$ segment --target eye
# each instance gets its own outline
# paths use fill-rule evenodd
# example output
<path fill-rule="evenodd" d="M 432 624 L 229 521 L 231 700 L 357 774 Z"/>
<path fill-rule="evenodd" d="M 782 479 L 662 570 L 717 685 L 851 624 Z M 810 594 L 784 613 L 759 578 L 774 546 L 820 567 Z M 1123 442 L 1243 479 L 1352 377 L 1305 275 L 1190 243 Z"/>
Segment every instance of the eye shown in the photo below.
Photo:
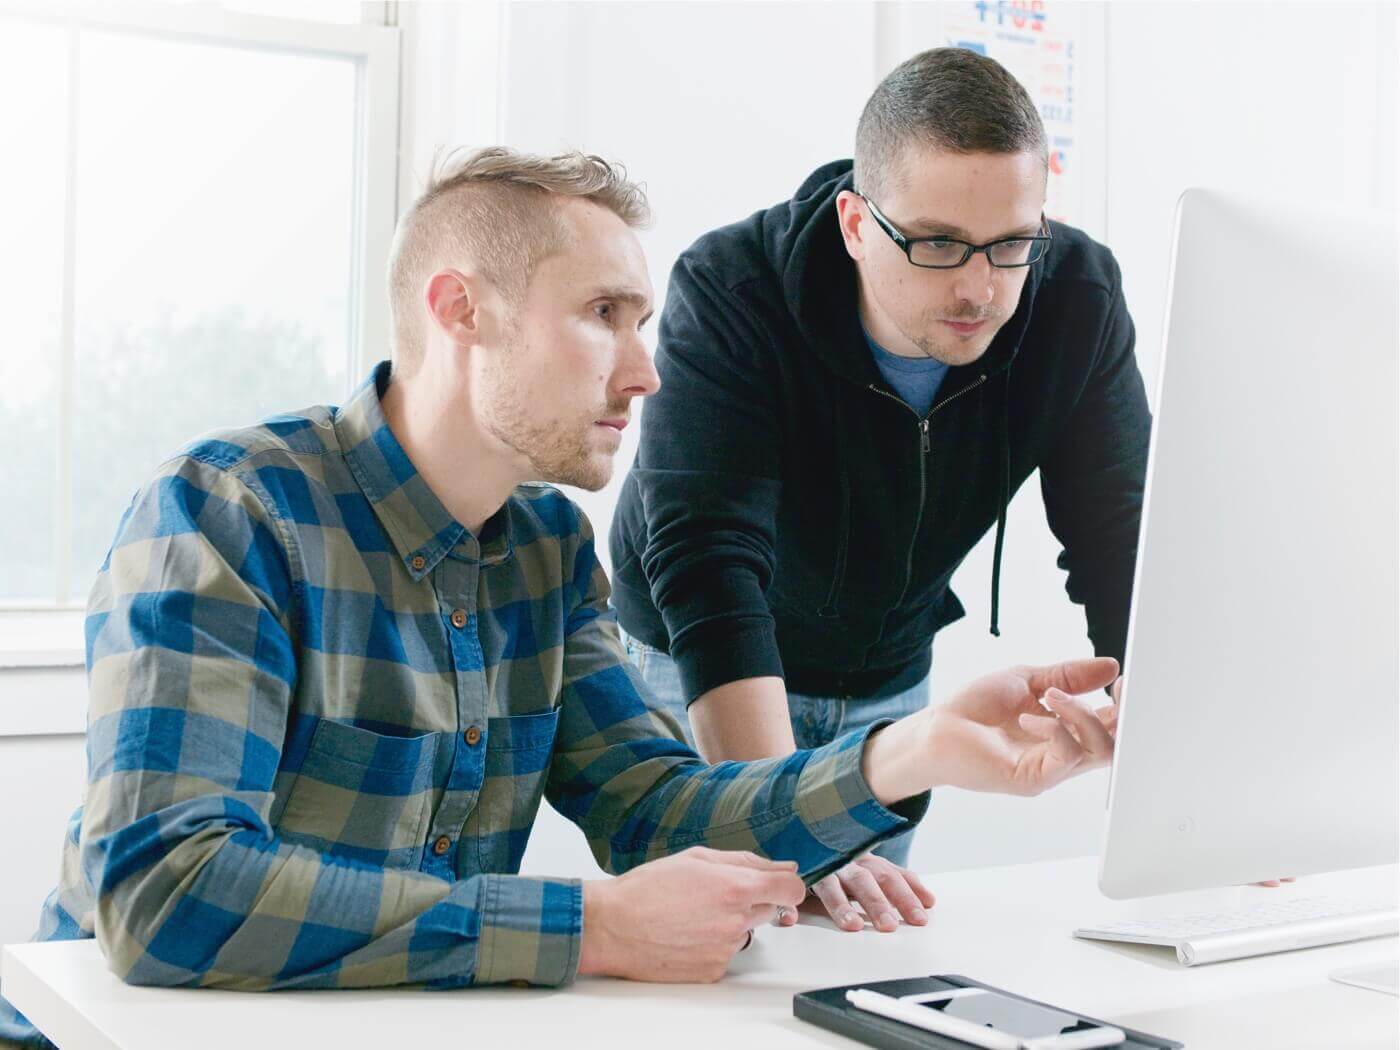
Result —
<path fill-rule="evenodd" d="M 933 249 L 938 250 L 945 250 L 956 245 L 958 243 L 950 240 L 935 239 L 928 242 Z"/>
<path fill-rule="evenodd" d="M 594 312 L 600 319 L 609 324 L 612 324 L 615 318 L 615 307 L 611 302 L 598 303 L 594 308 Z"/>
<path fill-rule="evenodd" d="M 1010 239 L 1000 242 L 1003 244 L 1009 249 L 1018 249 L 1024 247 L 1027 242 L 1023 239 Z"/>

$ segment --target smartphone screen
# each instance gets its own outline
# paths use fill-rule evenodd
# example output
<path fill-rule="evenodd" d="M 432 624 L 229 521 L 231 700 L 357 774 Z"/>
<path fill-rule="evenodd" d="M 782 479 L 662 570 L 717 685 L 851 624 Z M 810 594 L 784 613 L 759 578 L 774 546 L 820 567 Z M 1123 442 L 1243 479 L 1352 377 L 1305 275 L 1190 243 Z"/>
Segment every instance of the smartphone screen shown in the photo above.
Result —
<path fill-rule="evenodd" d="M 969 988 L 905 997 L 903 1001 L 937 1011 L 941 1013 L 1022 1038 L 1037 1038 L 1064 1033 L 1099 1030 L 1101 1026 L 1082 1020 L 1075 1015 L 1002 995 L 982 989 Z"/>

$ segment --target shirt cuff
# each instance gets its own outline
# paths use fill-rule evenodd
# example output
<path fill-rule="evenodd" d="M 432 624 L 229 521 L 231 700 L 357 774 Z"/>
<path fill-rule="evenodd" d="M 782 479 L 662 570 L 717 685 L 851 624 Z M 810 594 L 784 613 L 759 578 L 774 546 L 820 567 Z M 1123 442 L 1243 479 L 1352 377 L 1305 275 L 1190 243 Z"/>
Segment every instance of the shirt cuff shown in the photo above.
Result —
<path fill-rule="evenodd" d="M 817 872 L 804 872 L 804 877 L 809 883 L 829 873 L 850 857 L 910 828 L 923 818 L 929 806 L 930 792 L 925 792 L 887 808 L 876 799 L 861 770 L 864 747 L 870 734 L 893 721 L 886 719 L 845 735 L 814 751 L 801 772 L 796 795 L 796 812 L 808 832 L 825 847 L 840 856 L 840 860 L 825 865 Z"/>
<path fill-rule="evenodd" d="M 583 909 L 582 880 L 530 878 L 497 874 L 480 875 L 483 884 L 480 890 L 480 927 L 474 984 L 521 982 L 534 985 L 556 986 L 570 982 L 577 976 L 582 937 Z"/>

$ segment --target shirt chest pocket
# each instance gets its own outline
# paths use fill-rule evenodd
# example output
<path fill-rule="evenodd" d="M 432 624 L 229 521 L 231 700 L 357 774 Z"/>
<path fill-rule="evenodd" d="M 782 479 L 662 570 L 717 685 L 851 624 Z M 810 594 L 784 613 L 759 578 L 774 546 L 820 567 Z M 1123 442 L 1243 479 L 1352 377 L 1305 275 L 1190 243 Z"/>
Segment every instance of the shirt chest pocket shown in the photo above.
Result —
<path fill-rule="evenodd" d="M 432 775 L 438 735 L 390 736 L 324 718 L 317 725 L 278 822 L 278 834 L 287 841 L 306 845 L 328 854 L 388 868 L 416 868 L 421 858 L 424 834 L 432 799 Z"/>
<path fill-rule="evenodd" d="M 467 830 L 478 842 L 480 871 L 517 872 L 536 816 L 547 778 L 559 717 L 558 709 L 536 714 L 488 719 L 487 744 L 483 787 Z"/>

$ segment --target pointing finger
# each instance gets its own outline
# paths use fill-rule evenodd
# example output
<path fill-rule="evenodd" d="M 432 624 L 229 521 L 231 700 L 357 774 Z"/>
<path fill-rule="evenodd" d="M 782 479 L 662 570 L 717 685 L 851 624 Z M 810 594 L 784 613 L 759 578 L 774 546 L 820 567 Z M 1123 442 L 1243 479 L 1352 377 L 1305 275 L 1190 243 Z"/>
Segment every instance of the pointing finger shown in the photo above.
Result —
<path fill-rule="evenodd" d="M 1105 759 L 1111 756 L 1113 749 L 1113 739 L 1086 702 L 1077 700 L 1055 688 L 1046 693 L 1046 699 L 1055 714 L 1068 723 L 1068 727 L 1084 749 L 1095 759 Z"/>

